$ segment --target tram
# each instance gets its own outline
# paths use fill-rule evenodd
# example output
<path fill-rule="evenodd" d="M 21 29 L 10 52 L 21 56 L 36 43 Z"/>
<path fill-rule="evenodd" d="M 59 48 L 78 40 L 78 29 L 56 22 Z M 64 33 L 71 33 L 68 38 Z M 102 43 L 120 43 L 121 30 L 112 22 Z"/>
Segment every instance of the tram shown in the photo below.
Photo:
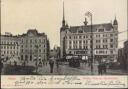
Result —
<path fill-rule="evenodd" d="M 79 67 L 80 67 L 80 58 L 78 57 L 73 56 L 69 59 L 68 60 L 70 68 L 71 67 L 76 67 L 74 68 Z"/>

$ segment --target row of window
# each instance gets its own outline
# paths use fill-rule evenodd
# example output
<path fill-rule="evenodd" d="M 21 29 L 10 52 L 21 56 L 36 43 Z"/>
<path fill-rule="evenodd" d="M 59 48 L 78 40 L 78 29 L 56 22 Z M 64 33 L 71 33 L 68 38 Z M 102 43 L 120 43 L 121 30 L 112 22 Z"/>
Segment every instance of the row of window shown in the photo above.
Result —
<path fill-rule="evenodd" d="M 74 40 L 74 41 L 69 40 L 69 44 L 72 44 L 72 41 L 74 45 L 75 44 L 79 43 L 80 45 L 83 41 L 84 45 L 86 43 L 91 43 L 91 40 Z M 95 43 L 102 43 L 100 42 L 107 43 L 108 41 L 109 40 L 111 41 L 109 42 L 114 42 L 114 40 L 113 39 L 104 39 L 102 40 L 95 40 Z"/>
<path fill-rule="evenodd" d="M 26 47 L 25 48 L 31 47 L 29 48 L 36 48 L 37 45 L 33 45 L 31 44 L 29 45 L 21 45 L 21 49 L 22 48 Z M 40 47 L 44 47 L 45 48 L 47 46 L 43 45 L 38 45 L 39 49 Z"/>
<path fill-rule="evenodd" d="M 1 47 L 0 45 L 1 49 L 19 49 L 19 46 L 13 46 L 9 45 L 11 46 L 7 45 L 1 45 Z M 21 48 L 25 47 L 28 48 L 28 45 L 23 46 L 22 44 L 21 47 Z M 31 48 L 36 46 L 34 45 L 30 45 Z M 42 45 L 44 48 L 47 46 L 43 45 Z M 41 45 L 37 45 L 39 46 L 37 47 L 41 47 Z"/>
<path fill-rule="evenodd" d="M 88 45 L 83 45 L 83 48 L 82 45 L 77 46 L 79 45 L 73 45 L 72 47 L 70 44 L 68 48 L 71 49 L 89 49 L 93 47 L 90 45 L 86 46 Z M 114 45 L 112 44 L 108 45 L 95 45 L 94 49 L 98 49 L 102 48 L 107 49 L 110 47 L 110 48 L 114 48 Z"/>
<path fill-rule="evenodd" d="M 37 55 L 21 55 L 21 60 L 25 60 L 23 59 L 32 61 L 38 59 L 40 60 L 45 59 L 46 59 L 46 55 L 43 55 L 43 59 L 40 54 L 39 56 L 38 54 L 38 58 L 37 59 Z"/>
<path fill-rule="evenodd" d="M 80 51 L 82 52 L 76 51 L 69 51 L 69 54 L 90 54 L 92 52 L 90 51 Z M 111 52 L 105 51 L 99 50 L 101 51 L 96 51 L 96 54 L 109 54 L 107 53 L 113 54 L 114 52 L 114 50 L 109 51 Z"/>
<path fill-rule="evenodd" d="M 79 36 L 67 36 L 64 38 L 69 39 L 79 39 L 92 38 L 92 37 L 93 36 L 91 35 L 83 35 L 85 36 L 81 35 L 77 35 Z M 96 34 L 95 36 L 94 34 L 93 37 L 99 38 L 102 37 L 114 37 L 114 34 Z M 117 36 L 116 34 L 115 36 Z"/>
<path fill-rule="evenodd" d="M 1 49 L 1 53 L 4 54 L 12 55 L 13 54 L 18 55 L 19 53 L 19 51 L 7 51 L 9 50 L 5 51 L 4 50 L 2 51 Z"/>
<path fill-rule="evenodd" d="M 6 45 L 2 46 L 1 44 L 1 49 L 19 49 L 19 46 L 4 46 Z"/>
<path fill-rule="evenodd" d="M 20 42 L 25 43 L 45 43 L 47 41 L 44 39 L 34 39 L 36 40 L 32 39 L 27 40 L 29 39 L 22 39 L 22 41 Z"/>
<path fill-rule="evenodd" d="M 96 54 L 108 54 L 108 51 L 107 51 L 99 50 L 101 51 L 96 51 Z M 110 53 L 111 54 L 113 54 L 115 52 L 111 50 Z"/>
<path fill-rule="evenodd" d="M 112 31 L 112 29 L 107 29 L 101 28 L 99 29 L 95 29 L 96 32 L 101 32 Z M 83 28 L 79 27 L 81 28 L 78 28 L 77 32 L 80 33 L 84 33 L 85 31 L 84 32 Z M 65 32 L 68 33 L 68 31 Z M 72 31 L 71 33 L 73 33 Z"/>
<path fill-rule="evenodd" d="M 41 50 L 42 49 L 35 50 L 29 49 L 31 50 L 24 49 L 26 50 L 22 49 L 21 48 L 21 52 L 24 53 L 24 52 L 29 53 L 39 53 L 37 52 L 42 53 L 42 52 L 45 53 L 47 51 L 45 49 Z"/>
<path fill-rule="evenodd" d="M 18 45 L 20 43 L 16 42 L 12 42 L 6 41 L 1 41 L 1 44 L 12 45 Z"/>

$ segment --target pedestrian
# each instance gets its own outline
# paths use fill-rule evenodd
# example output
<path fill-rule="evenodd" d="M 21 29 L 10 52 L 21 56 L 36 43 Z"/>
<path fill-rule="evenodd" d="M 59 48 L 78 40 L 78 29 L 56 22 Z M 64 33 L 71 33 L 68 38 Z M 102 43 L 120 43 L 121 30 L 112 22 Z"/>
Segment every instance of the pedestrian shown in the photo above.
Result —
<path fill-rule="evenodd" d="M 26 63 L 24 60 L 23 65 L 25 68 Z"/>
<path fill-rule="evenodd" d="M 53 73 L 54 62 L 53 59 L 50 59 L 49 61 L 50 69 L 50 73 Z"/>
<path fill-rule="evenodd" d="M 47 65 L 47 60 L 46 62 L 46 67 Z"/>
<path fill-rule="evenodd" d="M 14 61 L 14 66 L 17 67 L 17 63 L 18 62 Z"/>
<path fill-rule="evenodd" d="M 16 72 L 18 68 L 17 67 L 17 63 L 18 62 L 14 61 L 14 67 Z"/>
<path fill-rule="evenodd" d="M 2 61 L 0 61 L 0 73 L 2 73 L 3 65 Z"/>
<path fill-rule="evenodd" d="M 102 75 L 102 65 L 103 64 L 99 63 L 98 68 L 98 74 L 101 75 Z"/>
<path fill-rule="evenodd" d="M 58 60 L 56 60 L 56 65 L 58 71 L 59 65 L 59 64 Z"/>
<path fill-rule="evenodd" d="M 85 60 L 85 67 L 87 63 L 87 60 Z"/>
<path fill-rule="evenodd" d="M 106 63 L 104 61 L 103 66 L 103 71 L 106 75 Z"/>
<path fill-rule="evenodd" d="M 45 64 L 43 60 L 43 62 L 43 67 Z"/>

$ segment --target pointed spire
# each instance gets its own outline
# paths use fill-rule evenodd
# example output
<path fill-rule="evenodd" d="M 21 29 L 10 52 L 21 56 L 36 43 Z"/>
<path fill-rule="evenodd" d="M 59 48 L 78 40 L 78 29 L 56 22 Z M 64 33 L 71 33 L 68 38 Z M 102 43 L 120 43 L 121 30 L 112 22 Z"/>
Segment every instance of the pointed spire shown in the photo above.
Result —
<path fill-rule="evenodd" d="M 64 5 L 64 0 L 63 2 L 63 20 L 65 20 L 65 16 Z"/>
<path fill-rule="evenodd" d="M 64 5 L 64 0 L 63 3 L 63 17 L 62 26 L 65 26 L 65 16 Z"/>
<path fill-rule="evenodd" d="M 67 21 L 66 22 L 66 27 L 68 28 L 69 27 Z"/>
<path fill-rule="evenodd" d="M 116 18 L 116 14 L 115 16 L 115 19 L 113 23 L 113 25 L 118 25 L 118 22 Z"/>
<path fill-rule="evenodd" d="M 115 21 L 116 19 L 116 13 L 115 15 Z"/>

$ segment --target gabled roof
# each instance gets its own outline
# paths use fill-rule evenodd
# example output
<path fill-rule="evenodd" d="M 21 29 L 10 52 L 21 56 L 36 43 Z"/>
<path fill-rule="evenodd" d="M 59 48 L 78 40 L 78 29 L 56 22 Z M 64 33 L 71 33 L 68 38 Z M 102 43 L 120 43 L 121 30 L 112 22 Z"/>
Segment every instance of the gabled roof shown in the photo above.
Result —
<path fill-rule="evenodd" d="M 27 32 L 27 34 L 32 33 L 35 35 L 39 34 L 37 33 L 39 32 L 35 29 L 29 29 Z"/>
<path fill-rule="evenodd" d="M 31 33 L 35 36 L 46 36 L 46 34 L 44 33 L 37 33 L 39 32 L 35 29 L 29 29 L 25 35 L 25 33 L 20 36 L 26 36 Z"/>
<path fill-rule="evenodd" d="M 75 32 L 82 30 L 85 32 L 91 32 L 91 25 L 85 25 L 81 26 L 70 26 L 69 31 L 73 33 L 77 33 Z M 110 31 L 112 29 L 110 28 L 114 28 L 113 27 L 111 23 L 107 23 L 103 24 L 95 24 L 92 26 L 93 32 L 96 32 L 98 28 L 99 29 L 102 28 L 100 29 L 104 28 L 106 31 Z"/>

